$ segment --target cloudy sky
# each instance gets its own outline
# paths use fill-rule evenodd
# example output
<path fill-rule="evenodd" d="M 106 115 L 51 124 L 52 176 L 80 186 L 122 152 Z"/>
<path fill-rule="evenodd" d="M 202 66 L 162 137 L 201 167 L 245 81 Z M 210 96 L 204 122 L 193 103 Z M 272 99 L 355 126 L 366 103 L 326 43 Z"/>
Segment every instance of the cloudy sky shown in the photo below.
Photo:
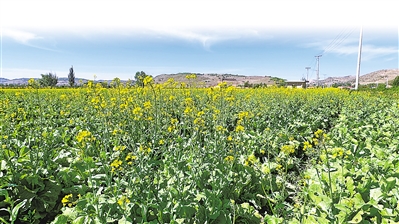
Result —
<path fill-rule="evenodd" d="M 94 1 L 86 0 L 47 0 L 1 0 L 0 4 L 1 46 L 1 77 L 10 79 L 24 77 L 37 78 L 43 73 L 54 72 L 59 77 L 66 77 L 72 64 L 77 77 L 91 79 L 95 76 L 99 79 L 132 79 L 137 71 L 143 71 L 153 76 L 181 72 L 206 73 L 227 73 L 245 75 L 269 75 L 291 80 L 300 79 L 308 74 L 305 67 L 312 67 L 309 71 L 309 79 L 316 79 L 316 56 L 320 54 L 320 77 L 355 75 L 356 71 L 360 30 L 363 26 L 363 36 L 361 74 L 365 74 L 376 70 L 398 68 L 398 19 L 395 1 L 387 0 L 371 1 L 317 0 L 228 0 L 129 0 L 98 0 Z"/>

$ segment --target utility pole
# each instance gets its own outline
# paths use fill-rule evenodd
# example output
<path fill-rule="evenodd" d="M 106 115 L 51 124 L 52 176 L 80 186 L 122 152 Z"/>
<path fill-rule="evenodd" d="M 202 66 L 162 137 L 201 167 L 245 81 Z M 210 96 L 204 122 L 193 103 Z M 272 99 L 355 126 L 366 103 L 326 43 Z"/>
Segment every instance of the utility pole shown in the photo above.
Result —
<path fill-rule="evenodd" d="M 386 88 L 388 88 L 388 75 L 386 75 Z"/>
<path fill-rule="evenodd" d="M 310 85 L 309 84 L 309 69 L 312 67 L 305 67 L 305 68 L 307 71 L 307 75 L 305 85 L 306 86 Z"/>
<path fill-rule="evenodd" d="M 362 39 L 363 33 L 362 28 L 361 26 L 360 33 L 359 43 L 358 58 L 357 71 L 356 75 L 355 90 L 358 90 L 359 83 L 360 69 L 361 58 L 362 44 Z"/>
<path fill-rule="evenodd" d="M 318 58 L 317 59 L 317 86 L 319 86 L 319 58 L 323 55 L 318 55 L 314 57 Z"/>
<path fill-rule="evenodd" d="M 309 76 L 308 78 L 309 73 L 309 69 L 311 69 L 311 67 L 305 67 L 305 68 L 307 71 L 307 81 L 309 81 Z"/>

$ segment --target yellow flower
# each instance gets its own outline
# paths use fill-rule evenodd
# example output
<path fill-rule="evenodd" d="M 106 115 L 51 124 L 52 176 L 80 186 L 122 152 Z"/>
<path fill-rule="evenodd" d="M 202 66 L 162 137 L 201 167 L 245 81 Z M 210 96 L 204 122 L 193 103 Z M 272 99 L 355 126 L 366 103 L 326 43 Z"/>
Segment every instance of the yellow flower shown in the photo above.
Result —
<path fill-rule="evenodd" d="M 120 151 L 118 150 L 122 151 L 126 149 L 126 146 L 116 146 L 112 149 L 115 151 Z"/>
<path fill-rule="evenodd" d="M 240 125 L 237 125 L 236 129 L 235 130 L 236 132 L 240 132 L 244 131 L 244 127 Z"/>
<path fill-rule="evenodd" d="M 186 107 L 184 111 L 184 114 L 188 114 L 192 112 L 194 110 L 192 108 L 188 107 Z"/>
<path fill-rule="evenodd" d="M 313 138 L 312 140 L 315 146 L 316 144 L 316 147 L 319 143 L 318 139 L 317 138 Z"/>
<path fill-rule="evenodd" d="M 122 109 L 122 110 L 127 108 L 128 106 L 128 105 L 124 103 L 120 105 L 120 109 Z"/>
<path fill-rule="evenodd" d="M 307 140 L 305 143 L 304 141 L 303 151 L 307 151 L 305 150 L 313 147 L 312 146 Z"/>
<path fill-rule="evenodd" d="M 238 118 L 241 120 L 245 118 L 248 118 L 249 116 L 249 112 L 245 111 L 244 112 L 240 112 L 238 115 Z"/>
<path fill-rule="evenodd" d="M 133 160 L 136 160 L 137 158 L 137 156 L 136 156 L 131 153 L 129 153 L 126 157 L 125 159 L 129 165 L 133 164 Z"/>
<path fill-rule="evenodd" d="M 314 134 L 316 138 L 319 138 L 323 136 L 323 130 L 319 129 L 314 133 Z"/>
<path fill-rule="evenodd" d="M 230 156 L 225 157 L 224 160 L 227 161 L 233 161 L 234 159 L 234 157 L 230 155 Z"/>
<path fill-rule="evenodd" d="M 247 159 L 244 161 L 244 165 L 246 166 L 255 164 L 257 161 L 258 163 L 258 161 L 257 157 L 253 154 L 249 155 Z"/>
<path fill-rule="evenodd" d="M 133 114 L 138 115 L 142 115 L 142 108 L 140 107 L 135 107 L 133 110 Z"/>
<path fill-rule="evenodd" d="M 150 109 L 152 106 L 151 102 L 149 101 L 148 101 L 144 103 L 144 108 L 146 109 Z"/>
<path fill-rule="evenodd" d="M 217 86 L 220 88 L 223 88 L 227 87 L 227 83 L 225 82 L 220 82 L 220 84 L 219 82 Z"/>
<path fill-rule="evenodd" d="M 144 86 L 147 86 L 149 84 L 153 84 L 153 78 L 150 76 L 146 76 L 143 81 Z"/>
<path fill-rule="evenodd" d="M 95 139 L 96 138 L 92 136 L 91 132 L 84 130 L 85 131 L 80 131 L 77 136 L 76 138 L 79 143 L 83 143 L 87 141 L 94 141 Z"/>
<path fill-rule="evenodd" d="M 114 172 L 118 167 L 119 169 L 122 164 L 122 161 L 118 159 L 117 159 L 113 161 L 110 166 L 112 167 L 112 172 Z"/>
<path fill-rule="evenodd" d="M 119 198 L 117 202 L 120 206 L 124 207 L 126 203 L 127 204 L 131 202 L 130 201 L 126 196 L 122 196 L 120 199 Z"/>
<path fill-rule="evenodd" d="M 186 98 L 185 100 L 185 104 L 190 105 L 194 104 L 193 103 L 193 99 L 191 98 Z"/>
<path fill-rule="evenodd" d="M 93 82 L 92 81 L 88 81 L 87 86 L 88 88 L 92 88 L 93 86 Z"/>
<path fill-rule="evenodd" d="M 283 152 L 283 153 L 288 155 L 291 154 L 295 152 L 295 147 L 292 145 L 284 145 L 283 147 L 282 145 L 281 152 Z"/>
<path fill-rule="evenodd" d="M 73 195 L 71 194 L 67 194 L 69 195 L 65 195 L 62 199 L 61 201 L 64 207 L 65 206 L 68 204 L 69 208 L 70 207 L 73 205 L 71 204 Z"/>
<path fill-rule="evenodd" d="M 223 126 L 217 125 L 216 128 L 217 131 L 222 132 L 226 131 L 226 130 Z"/>
<path fill-rule="evenodd" d="M 112 135 L 117 135 L 117 134 L 119 130 L 118 129 L 114 129 L 112 133 Z"/>
<path fill-rule="evenodd" d="M 173 125 L 177 123 L 178 121 L 178 119 L 172 118 L 171 121 L 172 126 Z"/>

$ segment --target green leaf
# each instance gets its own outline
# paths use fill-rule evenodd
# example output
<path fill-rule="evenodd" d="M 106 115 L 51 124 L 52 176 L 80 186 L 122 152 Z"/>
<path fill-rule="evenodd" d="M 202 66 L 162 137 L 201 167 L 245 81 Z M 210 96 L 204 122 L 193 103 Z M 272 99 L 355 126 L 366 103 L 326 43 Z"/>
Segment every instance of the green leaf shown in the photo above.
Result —
<path fill-rule="evenodd" d="M 371 189 L 370 192 L 370 197 L 373 199 L 377 202 L 381 199 L 382 194 L 383 194 L 380 188 L 374 188 L 376 189 Z"/>
<path fill-rule="evenodd" d="M 353 218 L 352 220 L 347 223 L 359 223 L 363 220 L 362 215 L 364 214 L 363 210 L 360 210 Z"/>
<path fill-rule="evenodd" d="M 180 224 L 184 223 L 185 219 L 183 218 L 178 219 L 174 220 L 179 224 Z"/>
<path fill-rule="evenodd" d="M 7 167 L 7 162 L 5 160 L 1 160 L 0 165 L 0 171 L 5 170 L 7 170 L 8 166 Z"/>
<path fill-rule="evenodd" d="M 28 199 L 26 199 L 22 201 L 15 206 L 12 210 L 10 220 L 13 224 L 14 221 L 16 221 L 19 210 L 22 206 L 24 206 L 27 200 Z"/>
<path fill-rule="evenodd" d="M 72 224 L 82 224 L 86 223 L 86 217 L 81 216 L 79 217 L 72 222 Z"/>
<path fill-rule="evenodd" d="M 4 219 L 1 217 L 0 216 L 0 220 L 2 223 L 9 224 L 9 222 L 8 222 Z"/>
<path fill-rule="evenodd" d="M 205 194 L 202 193 L 198 193 L 195 198 L 195 200 L 199 202 L 201 199 L 205 199 L 206 198 Z"/>
<path fill-rule="evenodd" d="M 385 188 L 384 190 L 389 192 L 390 191 L 396 186 L 397 178 L 393 177 L 390 177 L 385 180 L 386 184 Z"/>
<path fill-rule="evenodd" d="M 346 186 L 350 194 L 353 195 L 354 193 L 354 189 L 355 189 L 354 185 L 354 181 L 353 181 L 352 177 L 348 176 L 346 178 Z"/>
<path fill-rule="evenodd" d="M 56 217 L 54 221 L 51 222 L 51 224 L 63 224 L 67 223 L 68 219 L 68 217 L 64 215 L 60 215 Z"/>
<path fill-rule="evenodd" d="M 118 224 L 132 224 L 132 222 L 127 220 L 126 217 L 124 217 L 118 220 Z"/>

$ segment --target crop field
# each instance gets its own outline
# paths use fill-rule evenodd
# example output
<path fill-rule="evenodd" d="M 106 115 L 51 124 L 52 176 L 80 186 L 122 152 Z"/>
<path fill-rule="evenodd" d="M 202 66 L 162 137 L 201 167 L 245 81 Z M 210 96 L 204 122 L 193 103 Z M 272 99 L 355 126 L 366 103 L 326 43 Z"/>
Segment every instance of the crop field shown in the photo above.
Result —
<path fill-rule="evenodd" d="M 0 223 L 7 223 L 395 223 L 399 221 L 399 94 L 379 92 L 353 92 L 336 89 L 298 89 L 276 88 L 242 89 L 220 85 L 214 88 L 174 88 L 172 83 L 157 85 L 147 82 L 144 88 L 119 86 L 107 89 L 89 82 L 86 87 L 69 89 L 0 89 Z"/>

